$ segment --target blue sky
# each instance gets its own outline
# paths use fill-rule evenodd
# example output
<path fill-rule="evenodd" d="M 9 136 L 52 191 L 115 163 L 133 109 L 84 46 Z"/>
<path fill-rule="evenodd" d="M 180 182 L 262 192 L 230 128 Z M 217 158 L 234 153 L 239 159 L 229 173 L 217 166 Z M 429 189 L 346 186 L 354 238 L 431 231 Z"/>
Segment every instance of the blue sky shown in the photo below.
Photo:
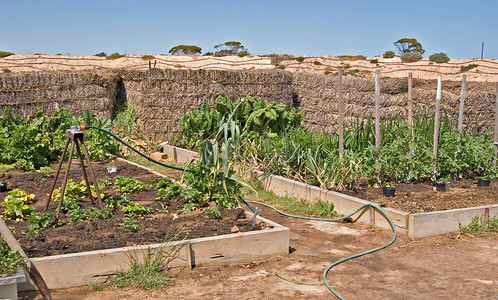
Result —
<path fill-rule="evenodd" d="M 395 50 L 393 43 L 403 37 L 417 38 L 426 51 L 425 57 L 437 52 L 446 52 L 450 58 L 480 58 L 482 40 L 484 44 L 484 58 L 498 59 L 498 1 L 492 0 L 463 1 L 459 0 L 371 1 L 363 0 L 317 1 L 271 0 L 238 1 L 162 0 L 121 1 L 107 0 L 66 1 L 43 0 L 2 0 L 0 4 L 0 19 L 2 24 L 0 34 L 0 51 L 8 51 L 20 54 L 38 53 L 53 54 L 95 54 L 99 52 L 137 54 L 165 54 L 174 46 L 181 44 L 192 44 L 202 47 L 202 52 L 213 51 L 215 45 L 230 41 L 239 41 L 253 54 L 285 54 L 315 56 L 362 55 L 368 56 L 381 55 L 387 50 Z"/>

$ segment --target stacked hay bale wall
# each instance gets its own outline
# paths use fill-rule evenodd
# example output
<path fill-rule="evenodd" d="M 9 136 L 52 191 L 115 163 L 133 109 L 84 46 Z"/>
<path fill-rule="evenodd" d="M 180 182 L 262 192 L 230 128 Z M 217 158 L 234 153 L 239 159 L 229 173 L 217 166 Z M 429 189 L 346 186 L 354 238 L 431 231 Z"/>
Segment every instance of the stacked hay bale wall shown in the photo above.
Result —
<path fill-rule="evenodd" d="M 338 79 L 336 75 L 313 74 L 302 72 L 289 72 L 281 70 L 176 70 L 172 69 L 162 70 L 153 69 L 146 71 L 119 70 L 106 72 L 77 71 L 71 72 L 42 72 L 8 73 L 0 74 L 0 115 L 5 115 L 5 110 L 9 106 L 13 109 L 13 113 L 25 116 L 33 114 L 35 106 L 50 114 L 60 107 L 66 107 L 73 113 L 81 114 L 87 109 L 96 113 L 101 117 L 112 117 L 118 105 L 124 103 L 131 105 L 135 108 L 139 130 L 157 139 L 166 139 L 180 130 L 179 122 L 182 115 L 206 102 L 212 105 L 215 94 L 226 93 L 234 100 L 246 94 L 300 108 L 303 112 L 305 128 L 326 132 L 333 132 L 337 131 L 338 100 Z M 476 124 L 486 128 L 493 128 L 496 94 L 496 84 L 468 81 L 467 87 L 464 124 L 472 126 Z M 374 112 L 375 88 L 374 79 L 344 76 L 342 89 L 345 106 L 345 120 L 347 125 L 355 118 L 366 116 Z M 408 85 L 406 79 L 381 78 L 381 117 L 397 114 L 406 115 Z M 413 97 L 415 114 L 434 107 L 436 95 L 436 80 L 414 79 Z M 456 121 L 459 106 L 461 82 L 443 81 L 443 97 L 442 106 Z"/>
<path fill-rule="evenodd" d="M 335 132 L 338 127 L 338 77 L 333 75 L 302 73 L 295 72 L 293 76 L 292 89 L 298 97 L 297 102 L 304 115 L 304 126 L 309 130 L 316 130 L 324 132 Z M 464 121 L 465 127 L 473 127 L 477 125 L 483 128 L 492 128 L 494 120 L 494 104 L 496 100 L 496 83 L 468 82 L 466 90 Z M 344 105 L 344 113 L 346 126 L 355 119 L 373 115 L 375 110 L 375 83 L 373 79 L 355 77 L 351 76 L 343 76 L 342 94 Z M 392 78 L 381 78 L 380 83 L 381 90 L 380 103 L 380 112 L 381 118 L 390 115 L 399 115 L 406 116 L 407 112 L 408 90 L 408 79 Z M 414 114 L 421 114 L 429 109 L 434 111 L 437 81 L 431 80 L 413 79 L 413 106 Z M 461 82 L 449 81 L 443 81 L 443 94 L 442 109 L 457 122 L 461 90 Z"/>
<path fill-rule="evenodd" d="M 101 74 L 93 72 L 31 72 L 27 73 L 6 73 L 0 74 L 0 115 L 5 115 L 6 107 L 11 107 L 14 114 L 24 116 L 32 115 L 36 106 L 43 111 L 50 114 L 61 107 L 67 107 L 71 113 L 82 114 L 86 109 L 94 112 L 101 117 L 111 117 L 115 102 L 116 96 L 118 77 L 114 74 Z"/>
<path fill-rule="evenodd" d="M 246 95 L 256 96 L 271 101 L 281 102 L 291 106 L 292 94 L 291 86 L 292 78 L 290 74 L 283 71 L 245 70 L 233 71 L 209 70 L 152 70 L 148 71 L 124 71 L 120 72 L 123 82 L 123 91 L 118 94 L 125 95 L 127 103 L 135 108 L 139 130 L 146 132 L 151 136 L 158 139 L 165 139 L 180 130 L 180 117 L 192 109 L 198 109 L 203 102 L 213 105 L 214 96 L 221 93 L 225 93 L 233 100 Z M 119 98 L 118 103 L 124 100 Z"/>

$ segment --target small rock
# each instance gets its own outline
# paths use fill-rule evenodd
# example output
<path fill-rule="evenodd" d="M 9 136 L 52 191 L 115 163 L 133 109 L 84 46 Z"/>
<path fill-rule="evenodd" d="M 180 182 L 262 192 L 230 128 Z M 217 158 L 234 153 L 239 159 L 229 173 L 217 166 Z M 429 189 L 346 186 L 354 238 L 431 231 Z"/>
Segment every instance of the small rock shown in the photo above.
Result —
<path fill-rule="evenodd" d="M 234 225 L 231 229 L 231 233 L 236 233 L 240 232 L 240 231 L 239 227 L 235 225 L 235 227 Z"/>

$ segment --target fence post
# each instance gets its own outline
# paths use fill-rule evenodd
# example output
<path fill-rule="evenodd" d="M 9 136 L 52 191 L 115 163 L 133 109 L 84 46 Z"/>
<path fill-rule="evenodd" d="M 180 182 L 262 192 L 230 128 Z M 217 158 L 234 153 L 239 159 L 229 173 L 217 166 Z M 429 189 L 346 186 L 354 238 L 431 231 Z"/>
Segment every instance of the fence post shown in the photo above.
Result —
<path fill-rule="evenodd" d="M 375 73 L 375 147 L 378 149 L 380 146 L 380 72 L 378 69 Z"/>
<path fill-rule="evenodd" d="M 412 76 L 412 72 L 409 72 L 408 77 L 408 101 L 407 105 L 408 123 L 410 131 L 411 132 L 412 131 L 413 121 L 413 89 Z"/>
<path fill-rule="evenodd" d="M 458 124 L 458 128 L 459 134 L 462 134 L 463 128 L 463 122 L 464 106 L 466 90 L 466 85 L 467 75 L 463 75 L 462 77 L 462 81 L 461 94 L 459 111 Z"/>
<path fill-rule="evenodd" d="M 439 126 L 440 110 L 441 98 L 442 90 L 441 92 L 442 84 L 442 75 L 438 76 L 437 88 L 436 105 L 435 110 L 434 131 L 433 152 L 433 164 L 434 178 L 437 170 L 436 167 L 437 163 L 438 145 Z"/>
<path fill-rule="evenodd" d="M 344 136 L 343 138 L 344 131 L 343 126 L 344 110 L 343 106 L 342 89 L 342 68 L 339 68 L 338 71 L 338 112 L 339 116 L 338 117 L 339 127 L 338 131 L 339 137 L 339 152 L 342 157 L 344 150 Z"/>
<path fill-rule="evenodd" d="M 496 85 L 497 89 L 496 98 L 495 117 L 494 136 L 495 147 L 494 158 L 494 166 L 498 165 L 497 164 L 498 145 L 498 82 Z"/>

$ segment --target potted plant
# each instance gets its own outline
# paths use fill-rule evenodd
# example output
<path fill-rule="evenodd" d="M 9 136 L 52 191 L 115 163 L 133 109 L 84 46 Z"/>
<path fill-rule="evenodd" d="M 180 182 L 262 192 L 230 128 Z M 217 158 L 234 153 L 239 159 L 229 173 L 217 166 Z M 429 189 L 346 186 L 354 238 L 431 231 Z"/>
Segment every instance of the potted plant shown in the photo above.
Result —
<path fill-rule="evenodd" d="M 388 182 L 386 182 L 382 184 L 382 190 L 383 196 L 388 197 L 393 197 L 395 196 L 395 192 L 396 188 L 390 183 Z"/>
<path fill-rule="evenodd" d="M 17 283 L 25 282 L 25 277 L 24 272 L 22 267 L 21 267 L 23 259 L 17 251 L 11 250 L 7 244 L 0 235 L 0 299 L 17 299 Z"/>
<path fill-rule="evenodd" d="M 478 179 L 477 185 L 480 187 L 486 187 L 490 185 L 491 179 L 496 177 L 497 170 L 496 167 L 490 167 L 483 171 L 481 175 Z"/>
<path fill-rule="evenodd" d="M 0 192 L 4 192 L 7 191 L 7 182 L 0 181 Z"/>

